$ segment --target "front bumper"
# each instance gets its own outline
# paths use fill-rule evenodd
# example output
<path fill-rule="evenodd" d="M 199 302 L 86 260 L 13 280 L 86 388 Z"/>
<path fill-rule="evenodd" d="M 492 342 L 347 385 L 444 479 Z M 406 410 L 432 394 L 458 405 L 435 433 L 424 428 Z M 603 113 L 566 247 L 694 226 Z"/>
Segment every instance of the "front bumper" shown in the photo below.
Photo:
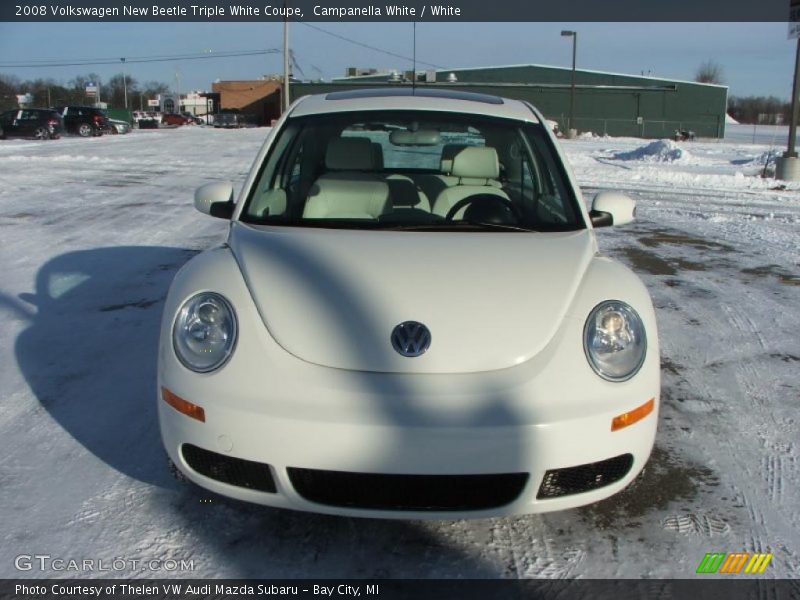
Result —
<path fill-rule="evenodd" d="M 189 479 L 214 492 L 237 499 L 277 507 L 343 515 L 392 518 L 470 518 L 545 512 L 570 508 L 598 501 L 620 491 L 641 471 L 649 456 L 655 433 L 655 414 L 621 432 L 609 432 L 612 414 L 545 425 L 446 427 L 398 427 L 390 424 L 366 425 L 322 422 L 231 413 L 207 415 L 206 424 L 185 417 L 163 402 L 159 402 L 162 438 L 170 458 Z M 521 485 L 511 493 L 503 480 L 475 483 L 497 485 L 496 493 L 474 502 L 468 497 L 445 506 L 433 500 L 424 506 L 400 494 L 395 504 L 377 489 L 361 488 L 361 498 L 352 486 L 402 487 L 405 483 L 354 477 L 326 478 L 326 474 L 349 474 L 419 475 L 443 475 L 456 479 L 455 475 L 523 475 Z M 611 459 L 620 462 L 619 457 L 630 457 L 621 478 L 599 488 L 553 497 L 546 497 L 546 472 Z M 265 466 L 273 489 L 255 489 L 249 482 L 235 481 L 203 468 L 187 449 L 194 447 L 214 452 L 216 456 L 241 458 Z M 297 475 L 297 470 L 318 471 L 317 487 L 309 489 Z M 319 490 L 319 485 L 338 485 L 347 487 L 344 498 L 341 490 Z M 440 485 L 433 476 L 426 484 Z"/>

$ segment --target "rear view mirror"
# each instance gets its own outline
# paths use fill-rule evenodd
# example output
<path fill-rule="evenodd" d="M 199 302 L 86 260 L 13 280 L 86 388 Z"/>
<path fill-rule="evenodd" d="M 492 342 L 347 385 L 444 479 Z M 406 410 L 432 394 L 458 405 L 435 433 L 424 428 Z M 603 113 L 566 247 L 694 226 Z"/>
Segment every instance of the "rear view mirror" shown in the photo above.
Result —
<path fill-rule="evenodd" d="M 390 135 L 390 141 L 392 145 L 403 146 L 426 146 L 437 145 L 441 143 L 441 137 L 438 131 L 434 130 L 419 130 L 415 131 L 403 130 L 395 130 Z"/>
<path fill-rule="evenodd" d="M 594 198 L 590 215 L 593 226 L 596 227 L 624 225 L 633 221 L 635 213 L 635 201 L 625 194 L 618 192 L 600 192 Z"/>
<path fill-rule="evenodd" d="M 212 216 L 220 218 L 231 219 L 235 205 L 233 199 L 233 184 L 228 181 L 224 182 L 210 183 L 202 186 L 195 191 L 194 198 L 194 206 L 200 212 Z"/>

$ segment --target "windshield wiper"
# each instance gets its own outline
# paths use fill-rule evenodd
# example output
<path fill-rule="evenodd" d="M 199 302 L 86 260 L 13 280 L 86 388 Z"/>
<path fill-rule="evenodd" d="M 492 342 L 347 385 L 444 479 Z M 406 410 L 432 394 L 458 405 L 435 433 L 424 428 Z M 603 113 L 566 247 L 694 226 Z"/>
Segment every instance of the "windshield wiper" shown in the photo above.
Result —
<path fill-rule="evenodd" d="M 392 230 L 413 231 L 454 231 L 467 229 L 468 230 L 479 230 L 488 229 L 506 231 L 532 232 L 537 230 L 529 228 L 506 224 L 500 224 L 478 221 L 443 221 L 434 223 L 387 223 L 378 229 Z"/>
<path fill-rule="evenodd" d="M 533 232 L 537 231 L 536 229 L 515 225 L 507 224 L 493 223 L 475 220 L 471 220 L 467 221 L 461 221 L 462 223 L 466 223 L 473 226 L 486 228 L 510 231 Z"/>

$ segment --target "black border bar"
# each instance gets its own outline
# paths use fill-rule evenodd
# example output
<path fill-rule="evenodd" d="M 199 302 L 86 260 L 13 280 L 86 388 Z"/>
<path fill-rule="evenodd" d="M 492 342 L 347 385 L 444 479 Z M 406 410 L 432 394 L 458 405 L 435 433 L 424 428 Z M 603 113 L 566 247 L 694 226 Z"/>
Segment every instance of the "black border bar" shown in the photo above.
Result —
<path fill-rule="evenodd" d="M 134 22 L 248 22 L 293 20 L 315 22 L 411 22 L 646 22 L 787 22 L 789 18 L 789 0 L 507 0 L 491 2 L 487 0 L 399 0 L 395 2 L 376 0 L 288 0 L 289 14 L 284 11 L 284 0 L 3 0 L 0 4 L 0 21 L 11 22 L 127 21 Z M 243 7 L 233 15 L 231 6 Z M 680 31 L 676 28 L 676 39 L 680 39 Z M 387 7 L 398 7 L 393 12 Z"/>
<path fill-rule="evenodd" d="M 537 600 L 587 598 L 594 600 L 622 600 L 648 598 L 684 600 L 747 600 L 761 598 L 776 600 L 800 598 L 800 580 L 775 580 L 732 575 L 726 578 L 714 577 L 686 580 L 661 579 L 643 580 L 446 580 L 395 579 L 381 580 L 317 580 L 313 579 L 273 580 L 104 579 L 0 580 L 0 598 L 19 600 L 218 600 L 232 598 L 270 600 L 437 600 Z M 195 590 L 189 594 L 187 585 Z M 321 593 L 323 587 L 331 593 Z"/>

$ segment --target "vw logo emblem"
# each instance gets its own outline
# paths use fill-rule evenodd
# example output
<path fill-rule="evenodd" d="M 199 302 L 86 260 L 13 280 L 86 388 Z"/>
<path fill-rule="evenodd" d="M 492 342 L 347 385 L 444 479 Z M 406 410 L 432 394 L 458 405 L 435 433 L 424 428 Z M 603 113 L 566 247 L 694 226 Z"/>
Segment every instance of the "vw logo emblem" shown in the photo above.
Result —
<path fill-rule="evenodd" d="M 428 328 L 424 325 L 415 321 L 406 321 L 396 326 L 393 330 L 391 336 L 391 341 L 394 348 L 401 355 L 407 357 L 416 357 L 421 355 L 427 351 L 431 343 L 431 334 Z"/>

